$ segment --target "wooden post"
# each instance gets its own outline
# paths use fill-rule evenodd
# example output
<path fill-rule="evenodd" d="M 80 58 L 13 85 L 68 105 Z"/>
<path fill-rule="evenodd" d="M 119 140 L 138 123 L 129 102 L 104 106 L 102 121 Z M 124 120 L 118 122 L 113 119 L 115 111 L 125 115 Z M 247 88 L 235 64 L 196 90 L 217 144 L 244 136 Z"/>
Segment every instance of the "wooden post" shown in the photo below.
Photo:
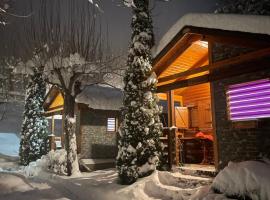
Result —
<path fill-rule="evenodd" d="M 219 165 L 218 144 L 217 134 L 216 129 L 216 120 L 215 105 L 214 90 L 214 86 L 213 82 L 210 82 L 210 88 L 211 102 L 211 106 L 212 124 L 213 134 L 214 140 L 213 144 L 214 148 L 214 160 L 215 168 L 218 169 Z M 211 65 L 214 63 L 213 58 L 213 44 L 212 42 L 208 42 L 208 48 L 209 64 Z M 209 73 L 211 74 L 213 71 L 213 69 L 210 69 Z"/>
<path fill-rule="evenodd" d="M 56 149 L 55 140 L 55 136 L 56 135 L 52 134 L 48 136 L 49 138 L 49 146 L 50 150 L 55 150 Z"/>
<path fill-rule="evenodd" d="M 173 160 L 173 150 L 172 152 L 173 146 L 172 138 L 173 136 L 173 131 L 170 127 L 169 129 L 168 132 L 168 162 L 169 170 L 173 169 L 172 168 Z"/>
<path fill-rule="evenodd" d="M 54 135 L 55 131 L 55 124 L 54 115 L 52 115 L 51 121 L 52 119 L 51 130 L 51 134 Z"/>
<path fill-rule="evenodd" d="M 178 135 L 177 129 L 175 127 L 174 131 L 175 141 L 175 161 L 177 166 L 178 166 L 180 162 L 179 158 L 180 152 L 180 147 Z"/>
<path fill-rule="evenodd" d="M 168 127 L 176 126 L 175 125 L 175 116 L 174 101 L 174 92 L 175 91 L 171 90 L 167 92 L 167 97 L 168 113 Z"/>
<path fill-rule="evenodd" d="M 64 123 L 65 119 L 65 115 L 63 110 L 62 113 L 62 126 L 61 141 L 61 145 L 63 150 L 65 147 L 65 135 L 64 131 L 65 125 Z"/>
<path fill-rule="evenodd" d="M 175 91 L 171 90 L 167 92 L 167 96 L 168 110 L 168 125 L 169 129 L 168 136 L 168 158 L 169 170 L 173 169 L 172 168 L 173 160 L 173 149 L 174 147 L 173 142 L 173 138 L 175 135 L 175 130 L 170 128 L 174 126 L 175 126 L 175 117 L 174 100 L 174 92 Z"/>

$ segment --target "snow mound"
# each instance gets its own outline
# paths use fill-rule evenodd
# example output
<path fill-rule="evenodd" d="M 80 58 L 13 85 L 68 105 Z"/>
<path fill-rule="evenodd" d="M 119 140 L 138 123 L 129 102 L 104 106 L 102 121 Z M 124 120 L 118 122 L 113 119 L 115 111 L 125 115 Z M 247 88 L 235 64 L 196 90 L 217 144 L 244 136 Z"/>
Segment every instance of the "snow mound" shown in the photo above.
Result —
<path fill-rule="evenodd" d="M 230 162 L 227 167 L 224 168 L 216 177 L 213 182 L 212 187 L 229 196 L 239 196 L 243 197 L 247 196 L 254 200 L 270 200 L 270 164 L 268 163 L 256 161 L 243 161 L 245 162 L 236 163 Z"/>
<path fill-rule="evenodd" d="M 129 199 L 137 200 L 142 199 L 164 199 L 177 200 L 181 199 L 186 200 L 191 199 L 201 187 L 207 185 L 211 183 L 211 179 L 191 176 L 184 175 L 177 173 L 164 172 L 156 171 L 150 176 L 142 179 L 130 186 L 119 191 L 118 193 L 128 196 Z"/>
<path fill-rule="evenodd" d="M 45 172 L 49 170 L 57 174 L 65 174 L 66 176 L 66 171 L 67 155 L 65 150 L 63 149 L 59 150 L 53 151 L 55 150 L 50 151 L 47 155 L 42 156 L 41 158 L 34 162 L 30 162 L 28 166 L 24 167 L 22 170 L 24 175 L 29 176 L 38 176 L 40 173 Z"/>
<path fill-rule="evenodd" d="M 32 162 L 30 162 L 28 166 L 24 167 L 22 170 L 24 175 L 28 177 L 33 176 L 38 176 L 42 171 L 46 171 L 48 167 L 48 160 L 46 156 L 42 156 L 42 158 L 37 160 L 38 161 Z"/>

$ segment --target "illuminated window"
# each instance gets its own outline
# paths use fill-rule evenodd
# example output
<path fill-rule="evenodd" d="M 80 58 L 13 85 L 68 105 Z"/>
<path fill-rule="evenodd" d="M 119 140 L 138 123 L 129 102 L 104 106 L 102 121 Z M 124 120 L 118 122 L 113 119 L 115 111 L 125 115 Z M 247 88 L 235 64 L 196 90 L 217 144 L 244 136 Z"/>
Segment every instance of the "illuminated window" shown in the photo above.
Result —
<path fill-rule="evenodd" d="M 238 84 L 233 85 L 229 86 L 227 93 L 228 102 L 230 119 L 234 121 L 254 119 L 265 118 L 270 118 L 270 79 L 264 79 L 260 80 Z"/>
<path fill-rule="evenodd" d="M 110 132 L 115 132 L 116 130 L 116 119 L 114 118 L 108 118 L 107 121 L 107 131 Z"/>

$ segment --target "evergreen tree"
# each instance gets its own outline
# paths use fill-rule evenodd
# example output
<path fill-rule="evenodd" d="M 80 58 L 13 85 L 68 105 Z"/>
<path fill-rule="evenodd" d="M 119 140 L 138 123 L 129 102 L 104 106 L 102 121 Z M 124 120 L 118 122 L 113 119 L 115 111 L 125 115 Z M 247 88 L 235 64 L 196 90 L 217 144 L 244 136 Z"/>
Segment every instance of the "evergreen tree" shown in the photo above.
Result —
<path fill-rule="evenodd" d="M 20 157 L 20 163 L 23 165 L 27 165 L 31 162 L 41 158 L 41 156 L 46 154 L 48 150 L 48 142 L 47 138 L 48 134 L 48 122 L 44 115 L 43 103 L 46 91 L 46 85 L 43 79 L 42 72 L 44 70 L 38 69 L 34 69 L 33 75 L 30 75 L 30 80 L 26 91 L 25 108 L 23 116 L 23 120 L 21 134 L 20 149 L 19 153 Z"/>
<path fill-rule="evenodd" d="M 270 15 L 270 0 L 229 0 L 226 4 L 226 5 L 216 11 L 218 13 L 227 13 L 244 14 L 263 15 Z"/>
<path fill-rule="evenodd" d="M 150 174 L 155 170 L 158 163 L 161 152 L 161 148 L 159 139 L 162 129 L 162 125 L 159 118 L 160 110 L 159 106 L 157 104 L 158 101 L 156 93 L 157 83 L 157 79 L 154 73 L 152 73 L 151 56 L 151 49 L 154 43 L 152 21 L 149 10 L 149 0 L 136 0 L 130 1 L 125 0 L 126 4 L 130 3 L 133 12 L 132 23 L 131 22 L 132 30 L 131 46 L 130 48 L 127 62 L 128 68 L 125 75 L 124 82 L 124 101 L 123 122 L 119 132 L 119 140 L 117 162 L 118 173 L 120 180 L 123 184 L 130 184 L 136 181 L 138 177 L 142 177 Z"/>

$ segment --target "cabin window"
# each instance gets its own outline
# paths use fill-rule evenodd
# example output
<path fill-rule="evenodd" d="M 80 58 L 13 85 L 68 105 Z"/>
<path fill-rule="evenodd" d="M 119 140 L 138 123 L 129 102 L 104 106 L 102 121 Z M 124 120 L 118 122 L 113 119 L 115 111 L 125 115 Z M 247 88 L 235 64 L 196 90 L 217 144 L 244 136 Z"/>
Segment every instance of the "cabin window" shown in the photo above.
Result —
<path fill-rule="evenodd" d="M 227 96 L 229 116 L 230 120 L 234 121 L 249 120 L 257 119 L 262 118 L 270 118 L 270 79 L 262 79 L 260 80 L 232 85 L 229 86 L 227 92 Z"/>
<path fill-rule="evenodd" d="M 107 131 L 110 132 L 115 132 L 116 130 L 116 118 L 107 118 Z"/>

